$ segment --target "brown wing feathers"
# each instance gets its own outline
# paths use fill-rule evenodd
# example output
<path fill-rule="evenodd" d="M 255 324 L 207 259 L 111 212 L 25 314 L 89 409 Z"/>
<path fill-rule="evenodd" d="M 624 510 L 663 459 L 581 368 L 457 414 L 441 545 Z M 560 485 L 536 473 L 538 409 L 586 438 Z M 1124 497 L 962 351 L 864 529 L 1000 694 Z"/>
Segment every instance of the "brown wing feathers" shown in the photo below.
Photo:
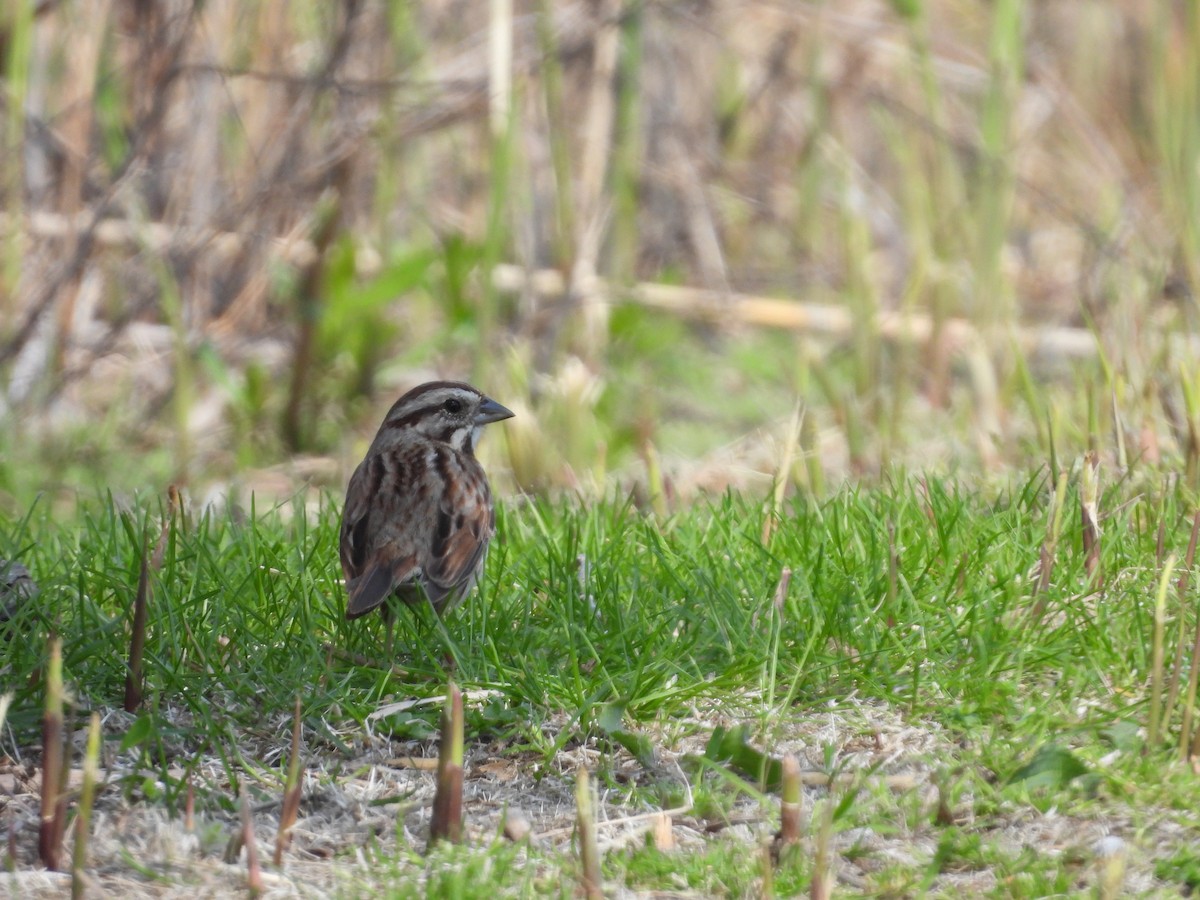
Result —
<path fill-rule="evenodd" d="M 426 590 L 436 604 L 446 595 L 457 589 L 464 594 L 472 586 L 491 534 L 492 513 L 489 493 L 482 479 L 460 479 L 452 483 L 470 487 L 448 492 L 439 505 L 438 521 L 430 551 L 430 559 L 425 568 Z M 435 590 L 441 595 L 434 597 Z"/>

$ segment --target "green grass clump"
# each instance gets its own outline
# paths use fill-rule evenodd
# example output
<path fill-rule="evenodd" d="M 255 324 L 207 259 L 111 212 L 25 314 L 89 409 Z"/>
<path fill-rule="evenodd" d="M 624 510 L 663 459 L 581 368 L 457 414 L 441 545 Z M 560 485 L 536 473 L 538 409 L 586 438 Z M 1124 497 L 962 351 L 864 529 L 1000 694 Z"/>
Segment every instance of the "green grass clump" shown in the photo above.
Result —
<path fill-rule="evenodd" d="M 894 477 L 881 488 L 846 488 L 823 502 L 793 501 L 763 544 L 765 505 L 730 494 L 664 519 L 620 499 L 585 506 L 531 500 L 503 505 L 482 591 L 442 622 L 424 609 L 399 615 L 398 659 L 382 660 L 382 621 L 346 622 L 336 551 L 337 507 L 330 503 L 234 513 L 170 513 L 152 587 L 144 661 L 145 699 L 141 711 L 107 734 L 109 751 L 137 759 L 139 775 L 123 783 L 126 798 L 182 812 L 188 763 L 199 753 L 221 759 L 229 782 L 280 795 L 295 697 L 301 695 L 308 767 L 355 757 L 367 732 L 423 742 L 436 735 L 436 703 L 367 720 L 387 700 L 441 697 L 451 671 L 467 696 L 467 775 L 473 746 L 497 746 L 527 772 L 552 773 L 559 755 L 586 745 L 601 749 L 596 776 L 602 797 L 640 812 L 690 800 L 690 815 L 725 826 L 731 810 L 749 801 L 775 822 L 768 798 L 720 758 L 684 754 L 675 780 L 653 773 L 658 754 L 703 745 L 719 722 L 747 724 L 746 740 L 777 759 L 803 723 L 864 701 L 889 709 L 910 726 L 943 735 L 948 755 L 921 763 L 947 771 L 947 806 L 970 813 L 936 840 L 937 852 L 900 868 L 876 866 L 880 885 L 931 883 L 943 873 L 977 864 L 1058 891 L 1068 877 L 1058 863 L 1039 871 L 990 840 L 988 828 L 1035 809 L 1102 818 L 1111 807 L 1166 806 L 1185 820 L 1198 805 L 1200 788 L 1170 766 L 1181 710 L 1164 710 L 1159 744 L 1145 743 L 1155 618 L 1156 546 L 1161 520 L 1167 550 L 1183 554 L 1192 512 L 1180 488 L 1145 497 L 1120 484 L 1101 497 L 1103 593 L 1094 592 L 1077 527 L 1065 525 L 1049 585 L 1039 593 L 1037 567 L 1051 514 L 1051 480 L 1040 473 L 1001 490 L 967 492 L 948 482 Z M 7 721 L 18 747 L 36 741 L 45 631 L 62 635 L 64 675 L 77 713 L 121 704 L 132 606 L 145 536 L 161 532 L 161 511 L 152 503 L 126 509 L 103 499 L 81 502 L 71 518 L 36 505 L 24 517 L 0 521 L 0 556 L 21 558 L 40 582 L 41 597 L 5 624 L 0 666 L 17 693 Z M 723 843 L 677 852 L 673 870 L 657 849 L 607 855 L 603 880 L 646 889 L 683 884 L 695 890 L 741 893 L 762 872 L 758 851 L 722 865 Z M 864 827 L 879 835 L 916 834 L 935 826 L 918 796 L 879 787 L 866 772 L 830 797 L 833 835 Z M 1194 613 L 1169 596 L 1166 645 L 1194 628 Z M 813 869 L 803 861 L 776 872 L 776 891 L 802 890 Z M 197 805 L 230 814 L 236 792 L 213 791 Z M 527 887 L 567 862 L 542 860 L 519 876 Z M 626 750 L 650 774 L 630 780 L 615 771 Z M 838 779 L 839 747 L 825 748 L 826 772 Z M 483 864 L 468 852 L 460 869 L 437 870 L 438 880 Z"/>

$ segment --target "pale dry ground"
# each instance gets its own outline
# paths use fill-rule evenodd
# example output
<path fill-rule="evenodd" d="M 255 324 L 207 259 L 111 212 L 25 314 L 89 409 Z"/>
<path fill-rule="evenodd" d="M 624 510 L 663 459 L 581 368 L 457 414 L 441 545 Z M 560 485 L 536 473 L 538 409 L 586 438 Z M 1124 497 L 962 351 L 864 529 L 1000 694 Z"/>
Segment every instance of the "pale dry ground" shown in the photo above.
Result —
<path fill-rule="evenodd" d="M 671 745 L 657 748 L 655 768 L 647 771 L 626 753 L 603 751 L 593 743 L 570 746 L 547 764 L 538 754 L 506 754 L 503 747 L 467 741 L 465 796 L 469 844 L 480 849 L 499 838 L 506 810 L 521 809 L 532 827 L 523 861 L 551 885 L 574 876 L 574 775 L 580 764 L 602 773 L 597 813 L 600 848 L 609 851 L 644 844 L 663 811 L 621 802 L 625 785 L 673 784 L 686 802 L 669 811 L 669 836 L 660 824 L 655 842 L 684 855 L 714 841 L 736 842 L 754 855 L 763 853 L 778 825 L 778 802 L 744 798 L 723 818 L 702 818 L 691 807 L 692 793 L 681 762 L 686 755 L 701 755 L 712 727 L 753 720 L 714 708 L 695 708 L 688 720 L 672 720 L 669 728 L 698 732 L 694 737 L 651 736 Z M 348 760 L 306 743 L 303 803 L 282 871 L 265 866 L 266 897 L 304 897 L 366 893 L 398 885 L 417 890 L 429 872 L 412 854 L 425 848 L 434 786 L 435 742 L 391 741 L 361 732 L 340 735 L 360 752 Z M 809 774 L 822 770 L 830 747 L 844 781 L 859 790 L 854 804 L 879 810 L 857 818 L 880 823 L 883 828 L 857 827 L 836 833 L 832 843 L 839 892 L 866 888 L 871 873 L 888 866 L 920 871 L 934 856 L 942 830 L 931 824 L 938 799 L 933 774 L 953 769 L 960 750 L 936 723 L 908 723 L 892 707 L 850 699 L 775 725 L 774 753 L 793 752 Z M 89 896 L 209 897 L 243 895 L 246 889 L 245 851 L 231 864 L 221 860 L 229 840 L 239 829 L 236 814 L 204 810 L 206 795 L 234 796 L 218 759 L 198 760 L 195 828 L 189 831 L 160 805 L 127 801 L 115 786 L 98 795 L 88 866 Z M 1163 888 L 1153 877 L 1153 861 L 1189 843 L 1193 836 L 1167 816 L 1109 806 L 1103 816 L 1076 818 L 1013 803 L 1008 815 L 994 815 L 983 841 L 1009 856 L 1028 848 L 1078 861 L 1078 890 L 1096 882 L 1100 839 L 1117 837 L 1129 851 L 1125 890 L 1139 897 Z M 0 878 L 12 897 L 61 897 L 70 876 L 41 870 L 35 862 L 38 775 L 12 762 L 0 774 L 0 813 L 16 832 L 17 870 Z M 270 860 L 279 813 L 278 791 L 264 779 L 254 815 L 260 860 Z M 974 896 L 999 887 L 995 873 L 982 869 L 940 873 L 928 890 Z M 279 745 L 242 748 L 247 758 L 277 765 L 286 744 L 286 723 L 281 722 Z M 960 826 L 974 826 L 971 795 L 958 796 L 953 812 Z M 829 792 L 806 777 L 805 818 Z M 108 780 L 130 773 L 127 756 L 110 761 Z M 401 856 L 399 867 L 382 870 L 367 855 Z M 645 894 L 611 886 L 618 896 L 697 896 L 689 892 Z M 117 712 L 108 715 L 107 730 L 118 734 L 129 718 Z M 809 823 L 803 851 L 813 853 L 814 823 Z"/>

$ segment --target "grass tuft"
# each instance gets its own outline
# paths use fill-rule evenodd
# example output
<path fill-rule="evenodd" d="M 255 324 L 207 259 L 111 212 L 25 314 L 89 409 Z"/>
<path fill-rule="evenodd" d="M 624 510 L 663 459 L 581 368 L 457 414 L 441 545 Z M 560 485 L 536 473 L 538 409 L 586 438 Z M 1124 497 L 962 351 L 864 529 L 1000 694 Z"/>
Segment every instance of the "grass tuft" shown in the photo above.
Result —
<path fill-rule="evenodd" d="M 481 591 L 444 619 L 397 617 L 397 667 L 374 665 L 384 623 L 344 621 L 336 555 L 337 507 L 286 505 L 239 515 L 206 511 L 167 534 L 148 612 L 143 676 L 152 688 L 136 716 L 110 710 L 126 677 L 127 599 L 142 570 L 142 552 L 128 532 L 143 511 L 120 513 L 108 501 L 80 502 L 73 517 L 47 513 L 0 524 L 0 550 L 23 546 L 45 601 L 19 611 L 5 629 L 56 621 L 61 631 L 61 672 L 53 677 L 43 649 L 18 639 L 3 646 L 13 696 L 4 731 L 21 748 L 36 744 L 53 678 L 68 679 L 80 710 L 102 712 L 112 788 L 95 798 L 101 814 L 178 816 L 189 839 L 211 849 L 210 829 L 237 829 L 241 791 L 277 795 L 281 769 L 290 799 L 302 773 L 318 787 L 305 799 L 305 829 L 293 829 L 285 879 L 304 878 L 319 851 L 326 870 L 352 874 L 345 893 L 384 892 L 415 877 L 451 888 L 498 866 L 521 888 L 577 871 L 569 843 L 575 771 L 584 764 L 599 791 L 591 793 L 604 883 L 639 891 L 689 890 L 706 895 L 753 893 L 763 876 L 759 854 L 777 814 L 767 793 L 785 784 L 783 760 L 796 757 L 804 790 L 818 797 L 795 864 L 772 872 L 777 896 L 809 891 L 829 790 L 838 839 L 829 843 L 829 870 L 850 871 L 878 894 L 942 892 L 961 871 L 1009 873 L 1031 892 L 1072 883 L 1068 862 L 1024 860 L 1017 849 L 994 846 L 998 833 L 1020 833 L 1052 807 L 1074 832 L 1120 819 L 1163 841 L 1163 857 L 1179 849 L 1161 830 L 1164 809 L 1195 795 L 1180 770 L 1150 775 L 1192 701 L 1182 688 L 1172 711 L 1167 670 L 1177 628 L 1194 634 L 1196 610 L 1178 596 L 1179 573 L 1152 565 L 1161 530 L 1165 557 L 1184 557 L 1196 508 L 1186 485 L 1134 480 L 1102 488 L 1104 600 L 1092 588 L 1080 539 L 1058 538 L 1049 580 L 1035 569 L 1058 515 L 1080 503 L 1078 479 L 1050 485 L 1043 472 L 977 491 L 937 478 L 896 475 L 883 486 L 850 486 L 827 498 L 772 503 L 729 495 L 680 509 L 664 520 L 622 498 L 585 506 L 540 500 L 503 504 Z M 384 761 L 425 757 L 438 732 L 451 658 L 462 693 L 462 751 L 484 763 L 463 773 L 470 824 L 500 831 L 500 802 L 528 810 L 530 839 L 484 846 L 446 841 L 417 854 L 407 838 L 421 827 L 406 798 L 429 787 L 426 771 L 398 770 Z M 931 779 L 946 808 L 937 829 L 945 863 L 926 853 Z M 354 814 L 330 842 L 313 846 L 314 823 L 334 807 Z M 678 845 L 669 852 L 644 833 L 665 809 L 676 818 Z M 1130 854 L 1128 882 L 1140 890 L 1159 856 Z M 104 879 L 104 835 L 92 835 L 90 877 Z M 285 800 L 277 834 L 285 836 L 296 815 Z M 621 833 L 621 819 L 637 821 L 641 837 Z M 47 772 L 62 771 L 62 754 L 42 762 Z M 776 517 L 768 546 L 761 541 L 766 517 Z M 955 772 L 952 787 L 925 773 Z M 952 800 L 971 812 L 954 822 Z M 1153 714 L 1155 738 L 1140 738 Z"/>

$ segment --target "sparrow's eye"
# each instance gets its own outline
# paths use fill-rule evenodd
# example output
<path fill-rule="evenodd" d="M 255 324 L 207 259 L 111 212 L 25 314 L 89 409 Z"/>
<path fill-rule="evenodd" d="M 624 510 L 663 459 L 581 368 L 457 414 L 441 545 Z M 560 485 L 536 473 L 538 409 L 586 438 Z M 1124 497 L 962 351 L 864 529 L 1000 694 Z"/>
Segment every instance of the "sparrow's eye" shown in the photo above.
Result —
<path fill-rule="evenodd" d="M 451 414 L 457 414 L 461 412 L 463 407 L 462 401 L 456 398 L 450 398 L 445 401 L 444 405 L 444 409 Z"/>

